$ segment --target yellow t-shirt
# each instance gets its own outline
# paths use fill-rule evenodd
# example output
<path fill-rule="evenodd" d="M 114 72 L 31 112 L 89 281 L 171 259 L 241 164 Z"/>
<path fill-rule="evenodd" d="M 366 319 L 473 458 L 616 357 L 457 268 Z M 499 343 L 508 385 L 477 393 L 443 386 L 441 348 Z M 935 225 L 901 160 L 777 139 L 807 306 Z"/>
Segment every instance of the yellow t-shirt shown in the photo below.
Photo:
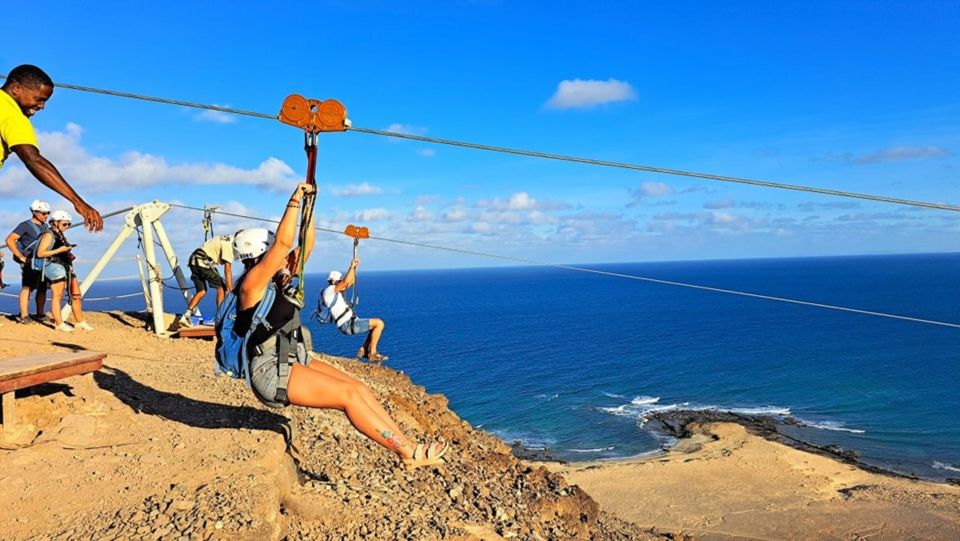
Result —
<path fill-rule="evenodd" d="M 2 144 L 2 154 L 0 154 L 0 169 L 11 152 L 12 147 L 23 144 L 27 144 L 38 147 L 37 140 L 34 130 L 29 120 L 24 114 L 14 99 L 4 91 L 0 90 L 0 144 Z"/>
<path fill-rule="evenodd" d="M 216 265 L 223 265 L 227 263 L 231 263 L 235 258 L 233 248 L 233 236 L 225 235 L 212 238 L 204 244 L 201 248 Z"/>

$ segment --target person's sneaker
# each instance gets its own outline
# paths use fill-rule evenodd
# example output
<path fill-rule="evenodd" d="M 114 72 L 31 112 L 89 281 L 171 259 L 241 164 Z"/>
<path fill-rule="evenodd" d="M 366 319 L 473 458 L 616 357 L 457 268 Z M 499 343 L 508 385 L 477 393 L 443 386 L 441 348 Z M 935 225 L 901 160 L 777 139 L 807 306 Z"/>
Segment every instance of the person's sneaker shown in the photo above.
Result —
<path fill-rule="evenodd" d="M 61 323 L 61 324 L 55 327 L 56 330 L 64 332 L 73 332 L 75 328 L 65 323 Z"/>
<path fill-rule="evenodd" d="M 185 315 L 183 316 L 182 316 L 178 319 L 178 323 L 180 327 L 191 327 L 192 325 L 189 316 Z"/>
<path fill-rule="evenodd" d="M 17 315 L 14 319 L 15 322 L 19 324 L 29 324 L 33 322 L 30 318 L 22 317 Z"/>
<path fill-rule="evenodd" d="M 48 321 L 52 322 L 52 319 L 47 316 L 45 315 L 47 314 L 33 314 L 29 317 L 33 320 L 39 323 L 49 322 Z"/>
<path fill-rule="evenodd" d="M 76 323 L 74 326 L 75 329 L 81 329 L 89 332 L 94 330 L 95 329 L 86 322 L 87 321 L 81 321 L 83 322 Z"/>

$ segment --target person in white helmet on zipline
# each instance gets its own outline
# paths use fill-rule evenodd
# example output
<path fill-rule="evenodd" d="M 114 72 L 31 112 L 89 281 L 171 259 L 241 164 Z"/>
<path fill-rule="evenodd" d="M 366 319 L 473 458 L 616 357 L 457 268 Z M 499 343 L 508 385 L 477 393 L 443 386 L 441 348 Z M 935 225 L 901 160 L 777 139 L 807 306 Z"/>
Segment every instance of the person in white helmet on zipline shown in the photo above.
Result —
<path fill-rule="evenodd" d="M 346 300 L 344 292 L 355 284 L 359 260 L 354 258 L 345 276 L 339 271 L 333 270 L 328 275 L 328 285 L 321 293 L 321 301 L 330 313 L 330 319 L 344 335 L 354 335 L 366 333 L 365 341 L 358 350 L 357 357 L 376 362 L 386 361 L 389 357 L 378 352 L 378 344 L 386 323 L 380 318 L 357 318 L 353 305 Z"/>
<path fill-rule="evenodd" d="M 250 229 L 237 232 L 234 238 L 235 253 L 245 269 L 234 290 L 236 297 L 236 314 L 222 317 L 235 317 L 232 332 L 245 338 L 247 364 L 245 372 L 249 386 L 260 401 L 271 407 L 282 407 L 290 404 L 308 407 L 341 410 L 357 430 L 398 456 L 407 468 L 440 464 L 449 447 L 443 440 L 430 444 L 419 444 L 408 439 L 365 384 L 333 366 L 310 358 L 300 321 L 301 304 L 289 290 L 292 275 L 297 272 L 301 247 L 295 247 L 299 210 L 304 196 L 317 190 L 313 184 L 301 183 L 291 196 L 275 234 L 265 229 Z M 262 324 L 253 326 L 254 315 L 272 284 L 277 292 Z M 314 243 L 315 228 L 312 216 L 305 228 L 302 250 L 304 261 L 310 256 Z"/>

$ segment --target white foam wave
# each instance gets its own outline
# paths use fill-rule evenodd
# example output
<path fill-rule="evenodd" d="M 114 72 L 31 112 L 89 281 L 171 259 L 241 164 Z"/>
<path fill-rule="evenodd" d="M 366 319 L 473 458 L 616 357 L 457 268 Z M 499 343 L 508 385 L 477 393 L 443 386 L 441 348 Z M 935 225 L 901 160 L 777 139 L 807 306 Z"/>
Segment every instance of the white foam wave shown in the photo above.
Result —
<path fill-rule="evenodd" d="M 555 393 L 551 395 L 547 394 L 538 394 L 534 397 L 541 400 L 550 401 L 557 398 L 558 398 L 559 394 Z"/>
<path fill-rule="evenodd" d="M 625 398 L 625 396 L 617 394 L 611 393 L 610 393 L 603 391 L 602 394 L 608 397 L 613 398 Z"/>
<path fill-rule="evenodd" d="M 834 421 L 823 421 L 813 422 L 800 419 L 796 419 L 800 425 L 824 430 L 845 432 L 857 434 L 863 434 L 867 431 L 860 429 L 846 428 L 842 422 Z"/>
<path fill-rule="evenodd" d="M 955 465 L 951 465 L 943 463 L 938 461 L 934 461 L 932 465 L 934 469 L 940 469 L 953 472 L 960 472 L 960 468 Z"/>
<path fill-rule="evenodd" d="M 611 446 L 609 447 L 605 447 L 589 449 L 568 449 L 565 451 L 576 453 L 594 453 L 608 451 L 615 449 L 615 446 Z"/>
<path fill-rule="evenodd" d="M 791 409 L 777 406 L 745 407 L 726 407 L 714 405 L 698 405 L 687 402 L 671 404 L 659 404 L 660 398 L 642 395 L 634 398 L 628 403 L 617 406 L 605 407 L 600 407 L 599 410 L 618 416 L 636 417 L 642 426 L 647 422 L 652 414 L 680 409 L 696 411 L 722 411 L 745 415 L 762 415 L 787 417 Z"/>

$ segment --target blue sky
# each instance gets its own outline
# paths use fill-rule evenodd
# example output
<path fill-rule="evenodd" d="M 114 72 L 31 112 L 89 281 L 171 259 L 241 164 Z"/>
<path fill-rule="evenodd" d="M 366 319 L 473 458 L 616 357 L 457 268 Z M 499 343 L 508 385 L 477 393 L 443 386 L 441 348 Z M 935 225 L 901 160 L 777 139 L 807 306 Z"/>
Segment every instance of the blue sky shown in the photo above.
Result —
<path fill-rule="evenodd" d="M 768 2 L 643 4 L 638 2 L 449 2 L 270 2 L 269 7 L 222 2 L 102 3 L 51 2 L 20 22 L 4 17 L 0 73 L 24 62 L 40 65 L 57 81 L 274 113 L 288 93 L 341 100 L 356 126 L 596 158 L 960 205 L 960 6 L 950 2 Z M 474 151 L 355 133 L 324 134 L 320 143 L 318 215 L 323 226 L 341 230 L 347 223 L 367 225 L 375 235 L 563 263 L 798 256 L 960 250 L 960 214 Z M 244 214 L 276 216 L 305 169 L 301 133 L 278 122 L 229 116 L 60 89 L 33 121 L 41 136 L 41 149 L 83 195 L 103 212 L 156 199 L 194 205 L 213 204 Z M 370 241 L 361 254 L 367 269 L 482 266 L 498 261 Z M 0 173 L 0 226 L 13 228 L 35 196 L 60 203 L 12 159 Z M 165 220 L 175 246 L 184 256 L 203 240 L 198 214 L 175 210 Z M 345 265 L 351 250 L 346 237 L 325 234 L 311 271 Z M 73 239 L 91 259 L 100 253 L 121 225 L 115 217 L 100 236 L 74 232 Z M 223 218 L 214 223 L 220 233 L 255 223 Z"/>

